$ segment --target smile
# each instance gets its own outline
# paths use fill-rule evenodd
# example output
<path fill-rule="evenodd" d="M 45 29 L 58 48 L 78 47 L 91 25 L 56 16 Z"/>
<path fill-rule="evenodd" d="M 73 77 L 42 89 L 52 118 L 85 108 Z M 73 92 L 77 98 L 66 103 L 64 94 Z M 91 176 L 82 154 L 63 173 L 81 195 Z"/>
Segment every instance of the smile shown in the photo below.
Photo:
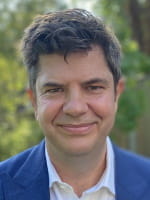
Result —
<path fill-rule="evenodd" d="M 60 125 L 61 128 L 65 131 L 71 134 L 80 135 L 84 135 L 89 133 L 94 127 L 96 123 L 95 122 L 93 123 L 79 124 L 73 125 L 75 124 L 70 124 Z"/>

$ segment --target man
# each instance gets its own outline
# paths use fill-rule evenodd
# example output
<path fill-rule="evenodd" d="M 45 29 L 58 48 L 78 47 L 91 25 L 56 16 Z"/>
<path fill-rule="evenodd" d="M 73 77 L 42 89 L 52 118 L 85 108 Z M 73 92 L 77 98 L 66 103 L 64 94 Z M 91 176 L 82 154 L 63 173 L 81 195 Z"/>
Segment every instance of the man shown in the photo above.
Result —
<path fill-rule="evenodd" d="M 0 164 L 0 200 L 75 200 L 79 199 L 84 200 L 96 200 L 100 199 L 105 200 L 150 200 L 150 161 L 144 158 L 124 151 L 113 145 L 108 137 L 114 123 L 119 97 L 123 90 L 124 84 L 121 77 L 120 62 L 120 46 L 118 41 L 112 32 L 104 25 L 102 21 L 83 9 L 72 9 L 70 10 L 62 11 L 51 13 L 37 17 L 33 23 L 27 28 L 24 36 L 22 45 L 24 60 L 28 70 L 30 87 L 29 93 L 36 117 L 44 134 L 45 138 L 40 144 L 17 155 Z"/>

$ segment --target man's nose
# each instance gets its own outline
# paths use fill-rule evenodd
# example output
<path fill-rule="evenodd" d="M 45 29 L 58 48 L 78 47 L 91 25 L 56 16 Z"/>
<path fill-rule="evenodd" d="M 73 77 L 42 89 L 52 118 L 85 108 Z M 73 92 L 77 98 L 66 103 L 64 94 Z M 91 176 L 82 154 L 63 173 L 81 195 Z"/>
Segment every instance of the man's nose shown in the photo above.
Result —
<path fill-rule="evenodd" d="M 83 92 L 76 91 L 72 91 L 66 98 L 65 102 L 63 106 L 63 111 L 64 113 L 73 117 L 77 117 L 82 115 L 86 113 L 88 109 L 88 105 L 86 99 L 82 93 Z"/>

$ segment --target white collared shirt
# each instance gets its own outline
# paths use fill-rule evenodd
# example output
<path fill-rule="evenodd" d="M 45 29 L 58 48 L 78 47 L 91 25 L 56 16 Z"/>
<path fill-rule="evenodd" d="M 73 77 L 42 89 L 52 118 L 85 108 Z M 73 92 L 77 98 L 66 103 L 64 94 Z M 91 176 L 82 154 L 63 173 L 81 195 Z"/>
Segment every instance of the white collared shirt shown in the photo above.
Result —
<path fill-rule="evenodd" d="M 102 176 L 96 185 L 83 192 L 82 196 L 79 198 L 74 192 L 72 187 L 66 183 L 62 182 L 51 161 L 49 158 L 48 153 L 46 147 L 45 150 L 46 160 L 48 169 L 49 181 L 50 195 L 50 199 L 53 200 L 101 200 L 99 199 L 106 200 L 115 200 L 115 192 L 114 173 L 114 154 L 111 143 L 109 137 L 107 137 L 107 153 L 106 164 L 106 168 Z"/>

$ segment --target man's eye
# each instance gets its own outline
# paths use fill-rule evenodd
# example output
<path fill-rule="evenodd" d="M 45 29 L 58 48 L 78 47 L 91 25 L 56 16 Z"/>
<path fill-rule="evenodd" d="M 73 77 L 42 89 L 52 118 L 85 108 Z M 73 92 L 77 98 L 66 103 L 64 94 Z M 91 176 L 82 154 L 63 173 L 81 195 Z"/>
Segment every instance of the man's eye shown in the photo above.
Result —
<path fill-rule="evenodd" d="M 89 86 L 86 88 L 90 91 L 98 91 L 104 89 L 104 87 L 100 86 Z"/>
<path fill-rule="evenodd" d="M 53 93 L 51 94 L 56 93 L 63 92 L 63 88 L 50 88 L 52 89 L 48 89 L 44 92 L 47 93 Z"/>

